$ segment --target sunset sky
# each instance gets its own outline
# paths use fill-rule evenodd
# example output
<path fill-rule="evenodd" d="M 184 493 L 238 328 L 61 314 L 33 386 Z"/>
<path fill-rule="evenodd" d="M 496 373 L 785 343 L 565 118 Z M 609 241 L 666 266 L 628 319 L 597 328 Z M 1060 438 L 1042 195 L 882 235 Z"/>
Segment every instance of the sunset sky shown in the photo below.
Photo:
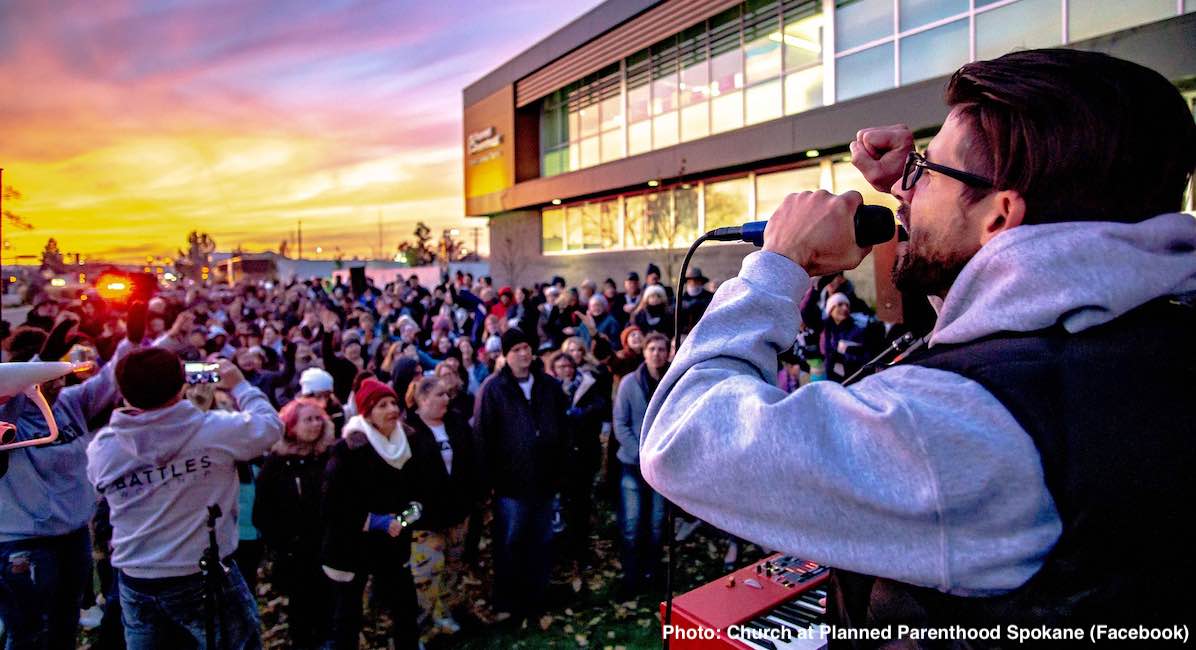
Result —
<path fill-rule="evenodd" d="M 434 228 L 463 227 L 461 89 L 600 2 L 421 0 L 270 2 L 259 0 L 95 0 L 70 2 L 0 1 L 0 159 L 4 185 L 16 188 L 23 198 L 3 204 L 33 226 L 28 232 L 4 223 L 5 264 L 19 255 L 38 255 L 49 237 L 57 238 L 61 250 L 93 259 L 135 262 L 183 248 L 187 231 L 195 229 L 211 233 L 221 251 L 241 245 L 247 250 L 277 249 L 303 219 L 304 250 L 311 257 L 317 244 L 329 257 L 337 246 L 348 256 L 370 256 L 376 248 L 379 216 L 384 228 L 383 248 L 390 254 L 421 219 Z"/>

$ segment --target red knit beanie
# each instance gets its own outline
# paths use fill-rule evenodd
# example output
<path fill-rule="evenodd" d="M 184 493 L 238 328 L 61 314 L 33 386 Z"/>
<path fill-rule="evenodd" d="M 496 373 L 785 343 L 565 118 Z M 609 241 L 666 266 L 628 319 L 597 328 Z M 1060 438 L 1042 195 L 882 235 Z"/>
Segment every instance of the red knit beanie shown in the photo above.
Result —
<path fill-rule="evenodd" d="M 364 417 L 368 417 L 370 412 L 379 401 L 385 397 L 393 397 L 398 404 L 398 397 L 394 390 L 386 384 L 373 378 L 368 378 L 363 381 L 355 392 L 354 399 L 358 414 Z"/>

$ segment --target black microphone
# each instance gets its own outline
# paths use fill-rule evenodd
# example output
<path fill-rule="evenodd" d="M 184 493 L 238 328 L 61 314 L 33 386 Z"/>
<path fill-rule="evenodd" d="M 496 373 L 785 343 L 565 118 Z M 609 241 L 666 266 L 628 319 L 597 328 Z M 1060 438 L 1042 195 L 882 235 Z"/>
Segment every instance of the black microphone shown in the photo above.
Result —
<path fill-rule="evenodd" d="M 893 238 L 896 228 L 896 223 L 893 212 L 886 207 L 880 206 L 861 204 L 854 213 L 854 225 L 856 245 L 862 248 L 886 242 Z M 738 227 L 726 227 L 714 229 L 705 235 L 706 239 L 717 241 L 741 241 L 750 243 L 758 247 L 763 245 L 763 237 L 767 221 L 754 221 Z"/>

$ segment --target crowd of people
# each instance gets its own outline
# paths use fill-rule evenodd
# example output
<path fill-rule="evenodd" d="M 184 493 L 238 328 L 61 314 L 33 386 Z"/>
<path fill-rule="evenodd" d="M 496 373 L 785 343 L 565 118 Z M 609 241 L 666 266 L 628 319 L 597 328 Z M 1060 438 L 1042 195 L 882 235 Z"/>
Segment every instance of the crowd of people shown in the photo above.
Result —
<path fill-rule="evenodd" d="M 675 321 L 686 335 L 713 298 L 711 280 L 692 267 L 679 297 L 661 283 L 660 269 L 650 264 L 643 278 L 631 271 L 619 288 L 613 279 L 570 286 L 560 276 L 533 287 L 494 287 L 491 280 L 460 273 L 431 288 L 412 277 L 379 287 L 306 280 L 165 289 L 147 302 L 119 308 L 92 295 L 69 303 L 41 300 L 4 340 L 4 361 L 94 360 L 98 370 L 42 386 L 62 433 L 54 445 L 3 452 L 0 493 L 0 613 L 11 647 L 74 647 L 81 608 L 103 602 L 100 642 L 104 647 L 205 647 L 211 630 L 219 647 L 253 647 L 261 643 L 256 595 L 259 569 L 286 600 L 289 641 L 295 647 L 356 648 L 363 625 L 363 596 L 389 615 L 395 647 L 414 648 L 433 635 L 458 633 L 464 583 L 492 569 L 493 595 L 486 612 L 473 612 L 487 625 L 537 619 L 544 610 L 550 573 L 558 563 L 581 576 L 593 562 L 594 502 L 609 498 L 617 513 L 624 600 L 660 584 L 665 502 L 639 472 L 639 440 L 647 406 L 672 357 Z M 798 344 L 809 351 L 782 366 L 776 380 L 789 391 L 810 380 L 847 378 L 883 347 L 887 331 L 840 273 L 814 281 L 801 307 L 808 323 Z M 0 420 L 19 423 L 20 437 L 40 436 L 47 426 L 32 401 L 20 394 L 0 406 Z M 491 538 L 491 567 L 478 565 L 482 535 Z M 728 536 L 727 563 L 734 566 L 737 539 Z M 200 571 L 200 558 L 214 551 L 213 569 Z M 682 519 L 678 536 L 690 533 L 699 522 Z M 93 571 L 99 576 L 100 596 L 92 593 Z"/>

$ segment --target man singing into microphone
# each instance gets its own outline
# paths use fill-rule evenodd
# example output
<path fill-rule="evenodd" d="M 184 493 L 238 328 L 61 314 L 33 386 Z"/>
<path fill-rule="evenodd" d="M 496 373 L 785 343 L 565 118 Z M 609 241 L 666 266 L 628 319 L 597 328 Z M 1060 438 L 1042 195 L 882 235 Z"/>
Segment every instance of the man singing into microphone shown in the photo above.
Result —
<path fill-rule="evenodd" d="M 924 153 L 914 152 L 912 134 L 903 126 L 863 129 L 851 145 L 853 161 L 872 185 L 896 196 L 910 241 L 899 245 L 892 276 L 898 288 L 930 296 L 939 316 L 925 346 L 894 366 L 850 386 L 818 381 L 788 395 L 774 385 L 777 353 L 791 344 L 799 327 L 799 302 L 812 277 L 854 268 L 871 250 L 855 247 L 851 223 L 861 195 L 808 192 L 789 196 L 768 222 L 762 250 L 746 257 L 739 275 L 723 284 L 658 387 L 645 418 L 640 462 L 647 481 L 683 509 L 738 536 L 833 567 L 829 619 L 839 626 L 1055 626 L 1191 624 L 1195 608 L 1188 590 L 1195 579 L 1190 511 L 1196 485 L 1196 420 L 1191 409 L 1196 379 L 1196 218 L 1176 211 L 1196 162 L 1196 124 L 1178 91 L 1157 72 L 1107 55 L 1067 50 L 1033 50 L 969 64 L 954 73 L 945 92 L 950 114 Z"/>

